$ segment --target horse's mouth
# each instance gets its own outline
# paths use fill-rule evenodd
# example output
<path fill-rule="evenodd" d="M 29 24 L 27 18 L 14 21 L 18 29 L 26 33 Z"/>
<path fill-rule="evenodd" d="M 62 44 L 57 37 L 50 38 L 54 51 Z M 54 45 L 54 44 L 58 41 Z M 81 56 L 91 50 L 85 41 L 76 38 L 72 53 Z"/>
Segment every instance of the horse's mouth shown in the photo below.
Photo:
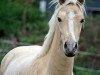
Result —
<path fill-rule="evenodd" d="M 68 57 L 73 57 L 77 54 L 73 53 L 66 53 L 64 54 Z"/>

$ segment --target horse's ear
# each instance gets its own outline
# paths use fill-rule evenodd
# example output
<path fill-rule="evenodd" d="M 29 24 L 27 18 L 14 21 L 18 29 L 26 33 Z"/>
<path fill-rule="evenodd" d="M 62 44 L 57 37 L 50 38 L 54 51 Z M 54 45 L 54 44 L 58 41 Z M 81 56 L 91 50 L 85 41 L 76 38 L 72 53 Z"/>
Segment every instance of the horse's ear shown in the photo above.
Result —
<path fill-rule="evenodd" d="M 85 0 L 77 0 L 82 4 L 86 3 L 85 2 Z"/>
<path fill-rule="evenodd" d="M 63 2 L 64 4 L 66 0 L 59 0 L 59 2 L 62 6 Z"/>

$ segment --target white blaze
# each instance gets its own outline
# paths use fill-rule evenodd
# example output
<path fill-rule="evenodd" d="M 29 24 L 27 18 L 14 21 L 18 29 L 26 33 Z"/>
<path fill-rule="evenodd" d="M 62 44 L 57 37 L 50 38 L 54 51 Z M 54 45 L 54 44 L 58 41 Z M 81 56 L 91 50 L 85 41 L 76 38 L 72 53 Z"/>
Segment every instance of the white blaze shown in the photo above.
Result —
<path fill-rule="evenodd" d="M 75 13 L 73 12 L 69 12 L 68 16 L 69 18 L 69 32 L 70 32 L 72 37 L 75 42 L 76 40 L 74 29 L 74 21 Z"/>

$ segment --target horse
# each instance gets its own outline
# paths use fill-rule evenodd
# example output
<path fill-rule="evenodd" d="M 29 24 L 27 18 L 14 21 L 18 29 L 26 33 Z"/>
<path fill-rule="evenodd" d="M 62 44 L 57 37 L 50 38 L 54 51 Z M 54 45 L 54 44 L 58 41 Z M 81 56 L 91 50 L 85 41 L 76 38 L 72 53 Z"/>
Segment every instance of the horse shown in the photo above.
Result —
<path fill-rule="evenodd" d="M 45 38 L 43 45 L 43 46 L 34 45 L 32 46 L 21 46 L 13 49 L 8 53 L 6 54 L 1 63 L 1 75 L 74 75 L 73 70 L 75 54 L 76 56 L 78 49 L 78 43 L 80 36 L 81 30 L 83 26 L 84 20 L 85 9 L 84 4 L 85 6 L 85 0 L 53 0 L 52 3 L 53 4 L 57 4 L 55 8 L 55 9 L 54 13 L 49 22 L 49 29 L 48 33 Z"/>

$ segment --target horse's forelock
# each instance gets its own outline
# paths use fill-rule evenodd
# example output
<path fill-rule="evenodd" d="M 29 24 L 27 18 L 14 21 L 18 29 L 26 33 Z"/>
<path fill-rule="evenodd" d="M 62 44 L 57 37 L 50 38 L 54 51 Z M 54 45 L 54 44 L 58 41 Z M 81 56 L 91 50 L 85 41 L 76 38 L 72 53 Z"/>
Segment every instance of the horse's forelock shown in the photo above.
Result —
<path fill-rule="evenodd" d="M 53 0 L 50 2 L 51 6 L 55 4 L 56 4 L 55 9 L 56 10 L 60 7 L 67 5 L 70 3 L 77 4 L 80 8 L 82 11 L 83 12 L 86 14 L 85 8 L 84 5 L 86 3 L 82 4 L 77 0 L 66 0 L 64 4 L 62 5 L 60 5 L 59 0 Z"/>

